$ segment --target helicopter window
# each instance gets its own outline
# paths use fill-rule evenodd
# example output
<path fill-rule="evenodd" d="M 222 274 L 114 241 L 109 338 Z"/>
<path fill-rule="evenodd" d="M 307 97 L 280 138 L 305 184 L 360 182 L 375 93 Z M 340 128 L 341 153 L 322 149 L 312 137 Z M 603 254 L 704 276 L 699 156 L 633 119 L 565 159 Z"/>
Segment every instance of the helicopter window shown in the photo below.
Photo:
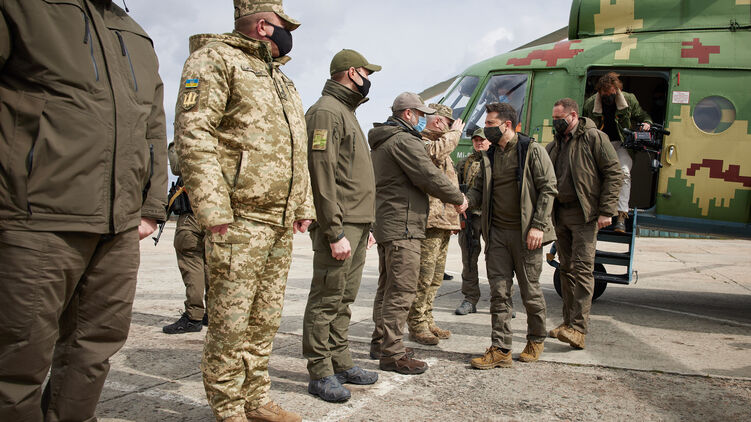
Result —
<path fill-rule="evenodd" d="M 449 95 L 441 103 L 452 108 L 453 112 L 453 116 L 455 119 L 461 117 L 467 104 L 478 85 L 479 81 L 479 77 L 475 76 L 466 76 L 461 79 L 459 83 L 455 84 L 455 88 L 451 90 Z"/>
<path fill-rule="evenodd" d="M 471 134 L 479 127 L 483 127 L 484 125 L 486 114 L 485 106 L 490 103 L 497 102 L 505 102 L 511 104 L 517 112 L 517 117 L 522 116 L 522 112 L 524 105 L 527 88 L 527 74 L 503 74 L 493 76 L 488 82 L 473 111 L 467 122 L 467 133 Z"/>
<path fill-rule="evenodd" d="M 693 118 L 696 125 L 700 130 L 709 133 L 721 133 L 728 129 L 734 123 L 736 116 L 736 111 L 734 105 L 726 98 L 719 96 L 711 96 L 705 98 L 698 102 L 694 109 Z"/>

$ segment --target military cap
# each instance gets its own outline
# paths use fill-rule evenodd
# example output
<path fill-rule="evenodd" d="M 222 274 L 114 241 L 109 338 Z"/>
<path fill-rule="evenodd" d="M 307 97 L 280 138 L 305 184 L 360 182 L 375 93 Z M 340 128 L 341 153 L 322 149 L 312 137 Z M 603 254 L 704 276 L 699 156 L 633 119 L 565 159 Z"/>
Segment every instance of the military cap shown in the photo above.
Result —
<path fill-rule="evenodd" d="M 478 128 L 473 132 L 472 137 L 472 138 L 479 137 L 483 139 L 487 139 L 484 132 L 484 128 Z"/>
<path fill-rule="evenodd" d="M 236 20 L 244 16 L 262 12 L 272 12 L 278 15 L 285 23 L 286 28 L 291 31 L 296 29 L 301 25 L 298 21 L 285 14 L 282 7 L 282 0 L 234 0 L 235 11 L 234 14 Z"/>
<path fill-rule="evenodd" d="M 394 101 L 392 107 L 392 112 L 396 112 L 408 109 L 415 109 L 427 114 L 433 114 L 437 111 L 425 105 L 424 101 L 420 98 L 418 94 L 407 92 L 405 92 L 398 95 Z"/>
<path fill-rule="evenodd" d="M 452 108 L 448 106 L 440 104 L 431 103 L 427 106 L 437 111 L 435 113 L 436 115 L 445 117 L 449 119 L 452 124 L 455 120 L 453 116 Z"/>
<path fill-rule="evenodd" d="M 371 72 L 375 72 L 379 71 L 383 68 L 379 65 L 369 63 L 366 58 L 355 50 L 347 49 L 343 49 L 334 56 L 330 65 L 330 75 L 333 75 L 342 71 L 348 70 L 350 68 L 357 68 L 361 67 Z"/>

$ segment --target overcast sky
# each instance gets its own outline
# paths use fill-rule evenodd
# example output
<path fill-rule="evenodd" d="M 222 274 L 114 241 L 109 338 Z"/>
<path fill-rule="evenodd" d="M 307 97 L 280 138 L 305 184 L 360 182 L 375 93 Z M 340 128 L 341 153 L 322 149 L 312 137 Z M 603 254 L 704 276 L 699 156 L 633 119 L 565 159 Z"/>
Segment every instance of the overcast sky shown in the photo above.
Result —
<path fill-rule="evenodd" d="M 371 100 L 358 109 L 358 118 L 366 133 L 374 122 L 382 122 L 390 112 L 389 108 L 395 96 L 404 91 L 418 92 L 459 73 L 474 63 L 502 53 L 533 40 L 568 24 L 570 1 L 530 0 L 519 2 L 492 0 L 481 1 L 473 0 L 383 0 L 375 2 L 359 2 L 339 0 L 284 0 L 285 12 L 303 24 L 293 32 L 294 44 L 290 62 L 282 69 L 295 83 L 306 109 L 319 98 L 333 55 L 344 47 L 360 51 L 369 61 L 383 66 L 383 70 L 372 76 Z M 165 109 L 167 114 L 168 138 L 172 140 L 172 125 L 179 81 L 183 64 L 188 55 L 188 37 L 193 34 L 230 32 L 233 28 L 233 2 L 228 0 L 126 0 L 131 16 L 152 36 L 160 62 L 160 73 L 165 85 Z M 122 0 L 114 0 L 122 7 Z"/>

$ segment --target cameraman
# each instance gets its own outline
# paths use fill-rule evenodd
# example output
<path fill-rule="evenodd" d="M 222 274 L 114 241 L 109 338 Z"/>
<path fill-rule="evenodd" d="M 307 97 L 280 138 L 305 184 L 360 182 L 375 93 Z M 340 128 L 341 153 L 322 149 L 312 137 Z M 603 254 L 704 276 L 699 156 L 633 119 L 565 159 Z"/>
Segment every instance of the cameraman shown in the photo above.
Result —
<path fill-rule="evenodd" d="M 610 139 L 619 159 L 623 176 L 623 184 L 620 192 L 617 206 L 618 216 L 614 229 L 617 232 L 625 233 L 625 222 L 628 216 L 631 182 L 630 172 L 633 162 L 629 153 L 622 145 L 624 138 L 622 129 L 629 129 L 649 131 L 652 121 L 650 117 L 642 108 L 634 95 L 622 91 L 623 86 L 618 74 L 614 72 L 609 72 L 600 78 L 595 87 L 597 92 L 586 100 L 583 106 L 582 115 L 593 120 L 598 128 L 607 134 Z"/>

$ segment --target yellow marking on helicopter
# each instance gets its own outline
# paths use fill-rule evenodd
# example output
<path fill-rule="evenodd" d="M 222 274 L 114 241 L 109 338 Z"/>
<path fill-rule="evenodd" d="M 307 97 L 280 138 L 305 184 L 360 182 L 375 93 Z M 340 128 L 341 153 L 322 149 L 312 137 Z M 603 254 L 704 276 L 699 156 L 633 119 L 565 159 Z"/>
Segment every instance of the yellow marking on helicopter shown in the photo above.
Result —
<path fill-rule="evenodd" d="M 615 34 L 611 36 L 603 37 L 603 39 L 608 40 L 621 44 L 621 48 L 615 52 L 615 60 L 629 60 L 631 51 L 637 47 L 638 40 L 629 33 L 634 30 L 643 28 L 643 19 L 635 19 L 634 4 L 634 0 L 618 0 L 613 4 L 608 0 L 601 0 L 600 5 L 600 13 L 594 15 L 595 29 L 595 33 L 600 34 L 604 34 L 606 30 L 613 29 Z"/>

